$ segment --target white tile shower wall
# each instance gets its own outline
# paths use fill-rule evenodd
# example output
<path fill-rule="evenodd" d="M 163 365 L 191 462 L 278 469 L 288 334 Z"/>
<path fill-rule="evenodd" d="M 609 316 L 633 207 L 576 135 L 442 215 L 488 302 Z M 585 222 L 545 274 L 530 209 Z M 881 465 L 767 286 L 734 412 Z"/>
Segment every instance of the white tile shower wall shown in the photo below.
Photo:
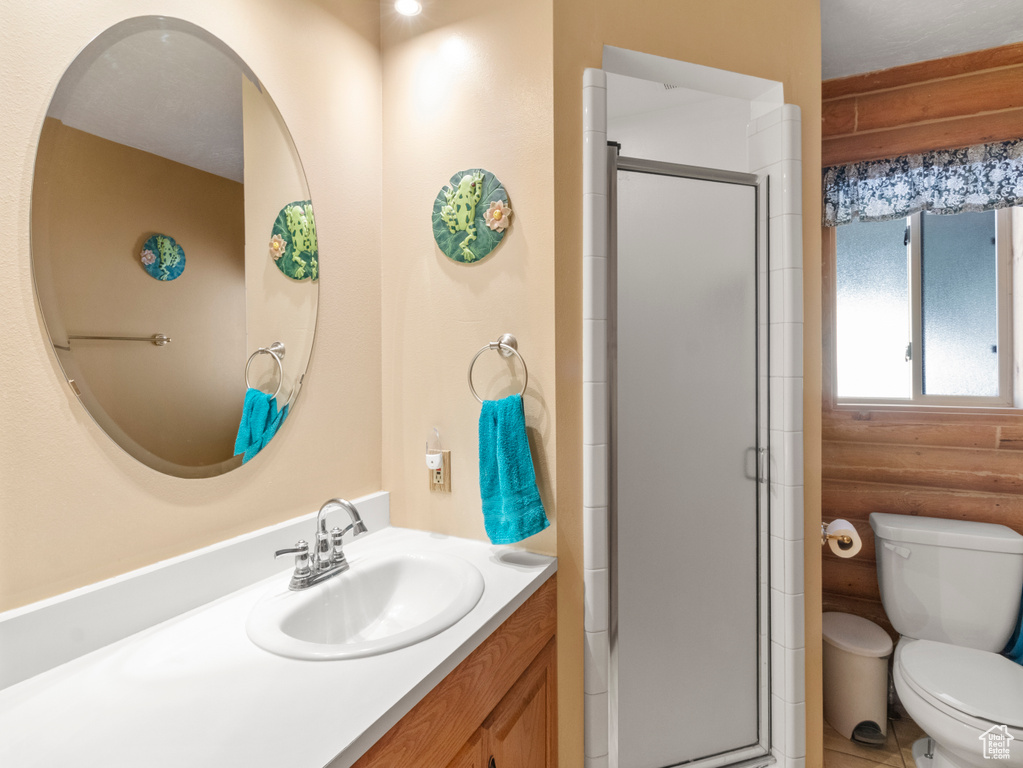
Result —
<path fill-rule="evenodd" d="M 771 586 L 772 752 L 782 768 L 803 768 L 805 761 L 805 668 L 803 593 L 802 380 L 802 280 L 800 116 L 798 107 L 786 105 L 751 121 L 748 128 L 750 171 L 770 178 L 771 190 L 769 206 L 770 300 L 770 428 L 772 441 L 770 549 L 772 553 Z M 606 158 L 607 118 L 607 80 L 602 70 L 587 69 L 583 75 L 584 153 L 583 261 L 584 265 L 584 567 L 586 652 L 584 665 L 585 727 L 585 768 L 608 766 L 608 565 L 607 497 L 608 467 L 606 326 L 607 238 Z"/>
<path fill-rule="evenodd" d="M 803 528 L 802 341 L 803 331 L 802 285 L 800 113 L 798 107 L 787 105 L 749 123 L 750 171 L 770 179 L 769 222 L 770 317 L 770 356 L 771 518 L 771 577 L 772 752 L 783 768 L 801 768 L 805 762 L 805 686 Z"/>
<path fill-rule="evenodd" d="M 586 654 L 584 660 L 584 751 L 586 768 L 608 765 L 608 702 L 609 640 L 607 619 L 609 609 L 607 512 L 608 484 L 608 388 L 606 342 L 607 300 L 607 183 L 606 174 L 607 108 L 606 75 L 602 70 L 587 69 L 584 74 L 583 102 L 584 154 L 583 258 L 584 274 L 584 427 L 584 585 L 585 595 L 584 622 Z"/>

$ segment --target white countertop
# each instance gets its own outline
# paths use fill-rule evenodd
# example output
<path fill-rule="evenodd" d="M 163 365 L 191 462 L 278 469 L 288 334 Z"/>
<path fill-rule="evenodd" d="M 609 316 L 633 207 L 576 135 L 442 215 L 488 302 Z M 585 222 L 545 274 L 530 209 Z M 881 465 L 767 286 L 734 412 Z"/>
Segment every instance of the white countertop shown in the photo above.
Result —
<path fill-rule="evenodd" d="M 485 579 L 484 593 L 475 608 L 456 625 L 418 644 L 374 657 L 335 661 L 299 661 L 276 656 L 255 646 L 245 634 L 245 620 L 258 598 L 288 581 L 290 569 L 0 691 L 0 767 L 13 768 L 88 766 L 107 768 L 213 767 L 276 768 L 344 768 L 351 765 L 486 638 L 556 571 L 556 559 L 505 547 L 406 529 L 388 528 L 345 545 L 353 570 L 364 556 L 393 551 L 423 551 L 455 554 L 476 565 Z"/>

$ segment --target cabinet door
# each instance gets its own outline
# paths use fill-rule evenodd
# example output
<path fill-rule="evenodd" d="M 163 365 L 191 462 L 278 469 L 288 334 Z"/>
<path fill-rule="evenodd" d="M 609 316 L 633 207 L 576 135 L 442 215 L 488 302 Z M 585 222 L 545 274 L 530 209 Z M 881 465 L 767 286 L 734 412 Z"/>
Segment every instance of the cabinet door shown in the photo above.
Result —
<path fill-rule="evenodd" d="M 483 733 L 481 730 L 475 732 L 473 736 L 459 752 L 446 768 L 486 768 L 483 750 L 484 746 L 483 741 Z"/>
<path fill-rule="evenodd" d="M 555 722 L 554 673 L 555 645 L 553 640 L 536 658 L 494 710 L 483 726 L 486 748 L 487 768 L 555 768 L 556 760 L 554 745 Z"/>

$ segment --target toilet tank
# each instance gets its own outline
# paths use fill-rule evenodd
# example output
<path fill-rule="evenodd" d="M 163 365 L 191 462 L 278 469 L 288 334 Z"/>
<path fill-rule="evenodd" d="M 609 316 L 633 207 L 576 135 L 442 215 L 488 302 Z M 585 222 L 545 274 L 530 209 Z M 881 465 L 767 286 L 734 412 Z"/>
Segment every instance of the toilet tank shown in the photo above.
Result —
<path fill-rule="evenodd" d="M 1017 623 L 1023 590 L 1023 536 L 1003 525 L 892 514 L 872 513 L 869 520 L 875 536 L 877 570 L 882 602 L 892 625 L 901 635 L 917 639 L 926 639 L 995 652 L 1003 650 Z"/>

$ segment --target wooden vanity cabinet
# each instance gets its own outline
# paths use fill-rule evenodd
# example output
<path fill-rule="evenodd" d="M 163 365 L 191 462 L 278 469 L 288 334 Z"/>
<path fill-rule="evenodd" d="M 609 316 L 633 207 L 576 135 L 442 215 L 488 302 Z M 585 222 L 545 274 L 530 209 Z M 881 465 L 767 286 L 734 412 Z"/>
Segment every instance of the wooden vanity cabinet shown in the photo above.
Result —
<path fill-rule="evenodd" d="M 554 659 L 555 643 L 553 639 L 536 658 L 447 768 L 552 768 L 556 764 L 554 730 Z"/>
<path fill-rule="evenodd" d="M 553 639 L 531 665 L 488 718 L 481 730 L 484 759 L 483 768 L 553 768 L 556 763 L 553 734 L 554 712 L 554 656 L 555 644 Z"/>
<path fill-rule="evenodd" d="M 355 763 L 355 768 L 556 768 L 556 576 L 550 578 L 508 619 Z"/>

